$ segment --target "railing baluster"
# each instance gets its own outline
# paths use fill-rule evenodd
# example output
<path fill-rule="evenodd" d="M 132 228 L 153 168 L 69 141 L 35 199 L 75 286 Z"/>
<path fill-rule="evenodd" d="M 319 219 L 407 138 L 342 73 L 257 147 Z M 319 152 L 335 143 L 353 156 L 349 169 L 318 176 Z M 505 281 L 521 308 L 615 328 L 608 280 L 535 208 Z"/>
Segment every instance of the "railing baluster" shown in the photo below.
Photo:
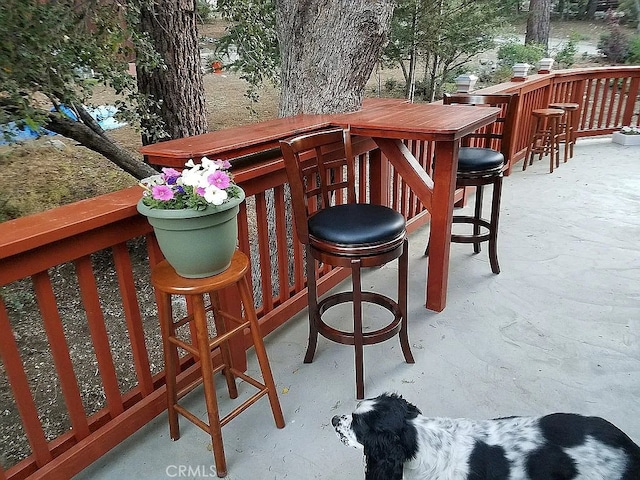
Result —
<path fill-rule="evenodd" d="M 154 389 L 149 364 L 149 360 L 145 340 L 145 336 L 141 318 L 139 305 L 137 299 L 135 285 L 132 274 L 133 271 L 128 249 L 125 243 L 118 243 L 112 247 L 120 292 L 122 298 L 127 328 L 131 345 L 138 382 L 141 393 L 145 396 L 153 392 Z"/>
<path fill-rule="evenodd" d="M 121 393 L 119 389 L 116 372 L 111 351 L 103 313 L 101 309 L 97 286 L 90 257 L 84 256 L 74 262 L 76 269 L 80 291 L 84 307 L 87 314 L 88 325 L 95 353 L 108 407 L 112 419 L 124 411 Z"/>
<path fill-rule="evenodd" d="M 0 334 L 0 353 L 21 419 L 23 427 L 35 458 L 36 466 L 41 467 L 52 459 L 44 432 L 40 421 L 35 403 L 30 389 L 29 384 L 6 310 L 5 304 L 0 297 L 0 331 L 4 333 Z"/>
<path fill-rule="evenodd" d="M 67 409 L 75 437 L 78 441 L 88 436 L 90 432 L 76 377 L 57 306 L 55 295 L 47 272 L 40 272 L 32 276 L 38 304 L 42 315 L 44 327 L 48 338 L 52 356 L 56 368 Z"/>
<path fill-rule="evenodd" d="M 278 186 L 273 189 L 274 195 L 276 219 L 277 264 L 278 272 L 278 305 L 282 304 L 289 298 L 290 294 L 289 286 L 290 282 L 289 275 L 289 253 L 290 249 L 288 242 L 288 238 L 295 238 L 295 233 L 291 230 L 287 228 L 288 223 L 286 213 L 285 190 L 283 186 Z"/>
<path fill-rule="evenodd" d="M 271 259 L 272 255 L 270 228 L 268 218 L 266 194 L 263 192 L 255 196 L 256 224 L 258 235 L 260 266 L 260 275 L 262 298 L 262 304 L 267 312 L 273 310 L 273 291 L 271 282 L 272 278 L 271 273 L 273 268 Z M 277 247 L 275 253 L 277 256 Z"/>

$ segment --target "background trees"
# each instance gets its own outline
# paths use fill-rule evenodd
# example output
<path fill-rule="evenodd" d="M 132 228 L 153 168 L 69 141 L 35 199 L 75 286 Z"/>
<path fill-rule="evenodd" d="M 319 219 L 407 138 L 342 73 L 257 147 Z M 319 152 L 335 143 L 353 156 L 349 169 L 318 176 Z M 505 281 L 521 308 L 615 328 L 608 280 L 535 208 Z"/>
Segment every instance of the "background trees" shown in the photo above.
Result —
<path fill-rule="evenodd" d="M 157 1 L 142 3 L 138 27 L 148 38 L 153 47 L 163 60 L 162 64 L 150 64 L 143 62 L 137 65 L 137 84 L 140 92 L 148 97 L 159 100 L 150 112 L 156 115 L 146 115 L 142 117 L 143 141 L 145 145 L 156 141 L 206 133 L 207 127 L 204 92 L 196 19 L 196 1 L 156 0 Z M 157 118 L 161 118 L 164 126 L 163 130 L 157 130 Z"/>
<path fill-rule="evenodd" d="M 440 95 L 443 83 L 455 76 L 456 71 L 476 55 L 493 47 L 497 27 L 503 23 L 506 13 L 515 7 L 514 2 L 503 2 L 496 0 L 401 0 L 394 13 L 391 40 L 384 51 L 384 59 L 387 64 L 398 65 L 402 68 L 406 84 L 405 91 L 407 98 L 413 99 L 417 84 L 424 100 L 431 101 Z M 419 65 L 423 70 L 418 72 Z"/>
<path fill-rule="evenodd" d="M 551 0 L 530 0 L 529 8 L 529 12 L 525 37 L 525 44 L 538 44 L 543 46 L 546 52 L 548 47 L 550 27 L 551 11 Z"/>
<path fill-rule="evenodd" d="M 154 104 L 150 99 L 136 95 L 135 79 L 128 74 L 128 62 L 133 52 L 133 45 L 139 45 L 139 59 L 149 65 L 157 65 L 161 61 L 146 44 L 144 35 L 128 28 L 138 12 L 133 1 L 125 11 L 117 4 L 87 2 L 78 4 L 72 0 L 61 0 L 46 3 L 35 0 L 4 0 L 0 5 L 0 72 L 0 125 L 13 121 L 37 130 L 43 126 L 52 131 L 73 139 L 105 156 L 134 176 L 141 177 L 154 173 L 152 169 L 112 142 L 85 108 L 94 85 L 100 83 L 112 87 L 123 98 L 118 104 L 120 118 L 135 123 L 139 117 L 137 106 Z M 69 108 L 78 121 L 71 119 L 63 107 Z"/>

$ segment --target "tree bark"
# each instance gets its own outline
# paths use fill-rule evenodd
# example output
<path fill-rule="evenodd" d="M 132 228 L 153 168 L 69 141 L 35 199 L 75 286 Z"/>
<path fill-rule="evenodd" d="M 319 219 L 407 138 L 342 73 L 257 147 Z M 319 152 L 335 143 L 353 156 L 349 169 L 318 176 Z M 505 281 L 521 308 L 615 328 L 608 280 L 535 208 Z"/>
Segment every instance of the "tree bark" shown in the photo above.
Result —
<path fill-rule="evenodd" d="M 589 0 L 587 4 L 586 10 L 584 19 L 585 18 L 590 19 L 594 19 L 597 9 L 598 5 L 598 1 L 596 0 Z"/>
<path fill-rule="evenodd" d="M 338 113 L 357 110 L 361 107 L 365 87 L 382 49 L 387 42 L 394 5 L 394 0 L 276 0 L 278 38 L 280 47 L 282 71 L 282 83 L 279 116 L 288 116 L 303 113 Z"/>
<path fill-rule="evenodd" d="M 51 112 L 48 116 L 48 120 L 45 126 L 47 129 L 71 139 L 75 140 L 84 146 L 104 156 L 128 173 L 138 179 L 144 178 L 159 173 L 147 164 L 137 159 L 127 151 L 106 137 L 93 130 L 88 126 L 80 122 L 72 120 L 55 112 Z"/>
<path fill-rule="evenodd" d="M 137 81 L 140 92 L 148 94 L 162 101 L 159 113 L 163 121 L 167 135 L 157 139 L 150 134 L 143 134 L 142 140 L 144 145 L 160 139 L 172 139 L 201 134 L 207 132 L 205 97 L 198 41 L 196 17 L 196 0 L 158 0 L 152 3 L 145 2 L 151 7 L 143 8 L 141 15 L 141 30 L 148 33 L 155 48 L 164 60 L 166 68 L 146 69 L 143 65 L 137 64 Z M 143 129 L 153 132 L 159 126 L 146 119 L 142 124 Z"/>
<path fill-rule="evenodd" d="M 548 46 L 550 30 L 551 4 L 551 0 L 530 0 L 529 13 L 527 22 L 527 26 L 525 38 L 525 44 L 529 44 L 534 43 L 543 45 L 546 51 L 548 50 Z"/>

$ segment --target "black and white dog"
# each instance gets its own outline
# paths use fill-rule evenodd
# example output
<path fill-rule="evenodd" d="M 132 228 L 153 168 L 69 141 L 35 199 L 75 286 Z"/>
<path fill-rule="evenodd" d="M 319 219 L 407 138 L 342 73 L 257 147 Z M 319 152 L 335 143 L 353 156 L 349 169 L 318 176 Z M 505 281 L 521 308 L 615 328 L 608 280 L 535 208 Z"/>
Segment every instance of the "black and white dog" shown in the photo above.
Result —
<path fill-rule="evenodd" d="M 333 416 L 332 423 L 340 440 L 346 445 L 364 449 L 366 464 L 365 480 L 446 480 L 640 480 L 640 448 L 622 431 L 604 419 L 573 414 L 558 413 L 539 417 L 513 417 L 478 421 L 466 419 L 431 418 L 422 416 L 419 409 L 396 394 L 384 394 L 378 397 L 361 401 L 352 415 Z"/>

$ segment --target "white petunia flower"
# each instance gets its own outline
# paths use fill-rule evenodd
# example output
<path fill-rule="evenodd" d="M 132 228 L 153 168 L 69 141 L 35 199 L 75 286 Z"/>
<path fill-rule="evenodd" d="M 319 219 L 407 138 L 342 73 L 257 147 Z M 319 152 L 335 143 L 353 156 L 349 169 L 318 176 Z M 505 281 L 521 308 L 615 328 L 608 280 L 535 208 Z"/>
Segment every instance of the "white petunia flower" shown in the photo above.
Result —
<path fill-rule="evenodd" d="M 228 193 L 224 190 L 222 190 L 212 185 L 207 185 L 205 188 L 205 192 L 203 196 L 206 201 L 214 205 L 221 205 L 228 197 Z"/>

